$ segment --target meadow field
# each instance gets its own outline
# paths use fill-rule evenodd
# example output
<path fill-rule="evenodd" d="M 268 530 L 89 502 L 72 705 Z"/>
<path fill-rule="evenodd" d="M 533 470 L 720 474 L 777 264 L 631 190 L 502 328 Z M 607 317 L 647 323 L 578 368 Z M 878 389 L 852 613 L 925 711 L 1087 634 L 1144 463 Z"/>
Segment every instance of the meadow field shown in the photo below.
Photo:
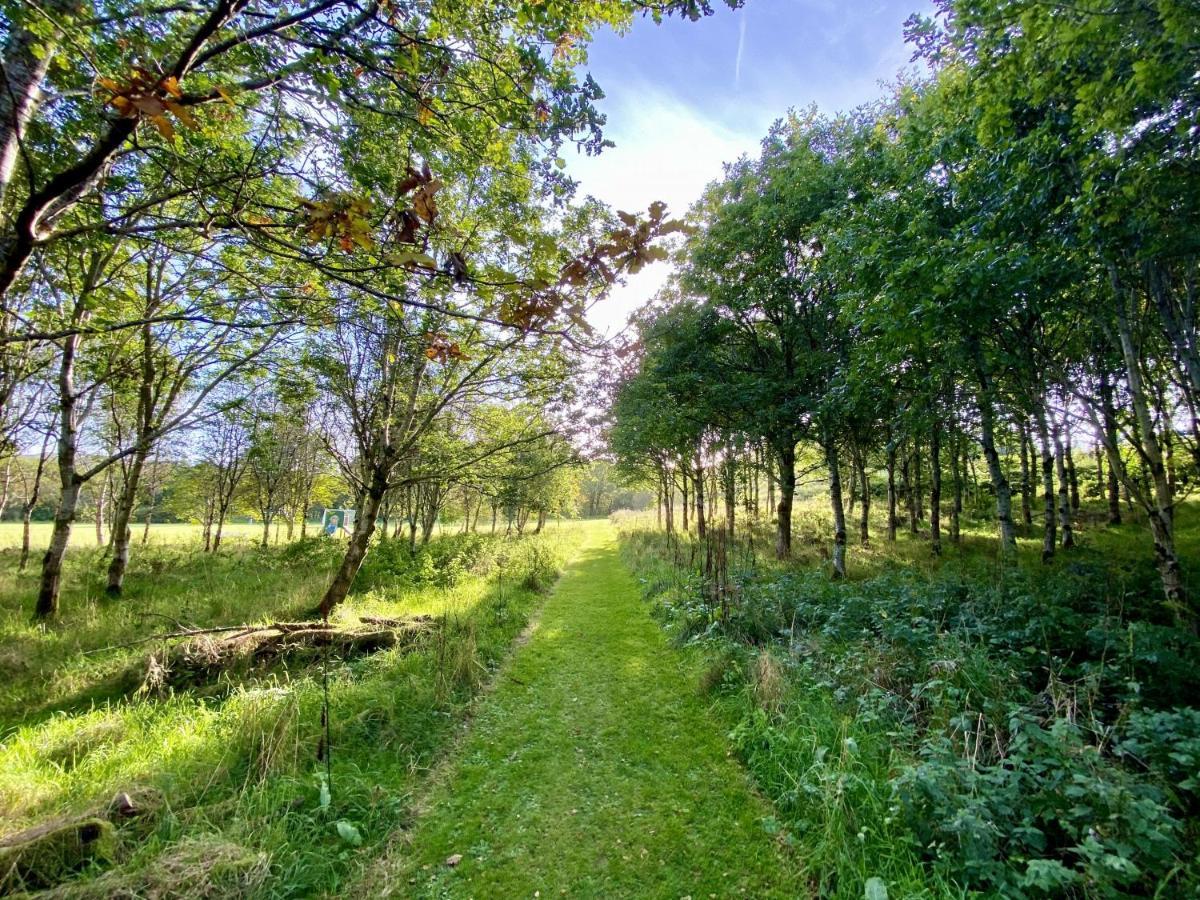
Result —
<path fill-rule="evenodd" d="M 66 887 L 72 896 L 309 896 L 335 889 L 410 816 L 413 799 L 479 688 L 490 679 L 558 570 L 590 526 L 567 522 L 533 538 L 442 535 L 413 555 L 404 542 L 384 542 L 374 549 L 334 623 L 351 628 L 378 628 L 361 620 L 414 624 L 414 636 L 389 649 L 344 659 L 305 649 L 257 664 L 209 668 L 166 653 L 179 640 L 151 636 L 216 627 L 308 619 L 346 543 L 317 537 L 263 550 L 248 539 L 204 555 L 188 526 L 157 526 L 159 540 L 135 553 L 125 594 L 119 601 L 103 595 L 103 555 L 96 549 L 71 550 L 61 618 L 48 628 L 30 617 L 38 567 L 17 574 L 13 549 L 0 550 L 0 813 L 7 834 L 47 823 L 107 821 L 114 798 L 125 797 L 137 814 L 104 827 L 104 838 L 89 852 L 79 879 L 80 859 L 70 853 L 0 871 L 4 891 Z M 325 674 L 328 678 L 331 755 L 326 770 L 321 722 Z"/>
<path fill-rule="evenodd" d="M 155 523 L 150 526 L 146 542 L 154 546 L 200 544 L 203 538 L 202 525 L 187 523 Z M 261 540 L 262 528 L 260 524 L 248 523 L 227 523 L 223 531 L 223 539 L 238 542 L 256 542 Z M 70 547 L 80 549 L 97 547 L 96 532 L 93 523 L 77 522 L 72 530 Z M 52 522 L 33 522 L 30 531 L 31 556 L 40 553 L 48 545 L 53 527 Z M 0 549 L 19 548 L 22 542 L 23 528 L 20 522 L 0 522 Z M 134 545 L 141 545 L 144 526 L 139 525 L 133 529 Z M 318 523 L 310 523 L 310 532 L 315 534 L 319 527 Z M 276 543 L 285 539 L 282 534 L 277 540 L 273 529 L 271 542 Z M 106 541 L 109 533 L 106 526 L 104 533 Z"/>

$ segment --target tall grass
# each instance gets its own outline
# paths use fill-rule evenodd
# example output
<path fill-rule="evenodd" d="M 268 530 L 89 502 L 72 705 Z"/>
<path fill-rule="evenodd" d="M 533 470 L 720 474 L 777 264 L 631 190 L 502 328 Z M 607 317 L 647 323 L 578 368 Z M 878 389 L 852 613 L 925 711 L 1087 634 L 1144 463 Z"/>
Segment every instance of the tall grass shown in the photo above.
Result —
<path fill-rule="evenodd" d="M 725 604 L 717 603 L 698 566 L 705 554 L 692 537 L 666 538 L 643 521 L 625 523 L 622 551 L 664 625 L 679 644 L 705 660 L 699 685 L 727 722 L 738 753 L 779 812 L 774 826 L 792 846 L 816 894 L 859 898 L 876 877 L 899 896 L 961 896 L 974 890 L 1013 896 L 1066 895 L 1116 897 L 1159 891 L 1162 896 L 1185 896 L 1199 887 L 1200 711 L 1189 707 L 1200 692 L 1200 640 L 1172 626 L 1153 569 L 1148 541 L 1138 525 L 1082 532 L 1083 547 L 1044 567 L 1032 547 L 1015 570 L 997 567 L 986 521 L 971 522 L 969 542 L 934 559 L 924 541 L 907 536 L 852 550 L 850 580 L 831 582 L 820 547 L 829 529 L 819 509 L 808 509 L 796 539 L 800 560 L 785 565 L 747 552 L 738 555 Z M 1180 541 L 1195 560 L 1198 532 L 1193 509 L 1180 515 Z"/>
<path fill-rule="evenodd" d="M 103 599 L 98 554 L 73 553 L 61 621 L 47 630 L 29 623 L 27 604 L 34 577 L 14 574 L 12 553 L 4 556 L 0 595 L 0 675 L 7 685 L 0 708 L 0 820 L 6 833 L 58 817 L 105 811 L 115 794 L 127 793 L 139 814 L 122 822 L 115 860 L 80 873 L 68 886 L 80 896 L 310 896 L 335 889 L 410 818 L 413 798 L 480 685 L 493 673 L 579 535 L 565 527 L 546 535 L 511 540 L 448 536 L 413 554 L 398 544 L 377 546 L 338 618 L 352 623 L 359 615 L 434 615 L 439 623 L 418 645 L 333 664 L 329 679 L 332 783 L 322 787 L 324 767 L 318 760 L 323 689 L 320 665 L 277 665 L 199 692 L 182 691 L 163 698 L 143 697 L 135 691 L 156 643 L 105 649 L 178 627 L 297 619 L 313 608 L 338 554 L 333 542 L 313 540 L 265 550 L 240 546 L 210 557 L 188 547 L 151 547 L 136 557 L 123 600 Z"/>

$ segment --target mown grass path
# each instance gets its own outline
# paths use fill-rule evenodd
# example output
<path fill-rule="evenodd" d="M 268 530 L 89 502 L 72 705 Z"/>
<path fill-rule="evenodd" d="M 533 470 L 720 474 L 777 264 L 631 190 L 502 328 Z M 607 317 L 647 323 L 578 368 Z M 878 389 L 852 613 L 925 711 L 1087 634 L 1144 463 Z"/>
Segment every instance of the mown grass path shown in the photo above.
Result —
<path fill-rule="evenodd" d="M 429 897 L 795 897 L 801 895 L 787 873 L 792 870 L 762 824 L 769 811 L 727 749 L 722 729 L 710 715 L 677 651 L 672 650 L 642 604 L 637 586 L 618 558 L 614 529 L 599 522 L 545 604 L 538 626 L 501 675 L 494 691 L 484 698 L 468 733 L 438 778 L 411 837 L 397 844 L 368 881 L 370 895 Z M 461 853 L 461 862 L 451 867 L 445 860 Z"/>

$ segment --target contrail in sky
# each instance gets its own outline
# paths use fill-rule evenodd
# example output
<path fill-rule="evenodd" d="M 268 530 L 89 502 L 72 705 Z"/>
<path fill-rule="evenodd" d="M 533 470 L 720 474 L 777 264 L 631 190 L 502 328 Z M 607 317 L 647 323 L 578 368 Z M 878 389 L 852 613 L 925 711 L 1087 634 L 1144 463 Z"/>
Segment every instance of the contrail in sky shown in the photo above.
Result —
<path fill-rule="evenodd" d="M 740 86 L 740 74 L 744 48 L 746 25 L 745 11 L 743 10 L 740 17 L 739 30 L 739 34 L 735 65 L 735 88 Z"/>

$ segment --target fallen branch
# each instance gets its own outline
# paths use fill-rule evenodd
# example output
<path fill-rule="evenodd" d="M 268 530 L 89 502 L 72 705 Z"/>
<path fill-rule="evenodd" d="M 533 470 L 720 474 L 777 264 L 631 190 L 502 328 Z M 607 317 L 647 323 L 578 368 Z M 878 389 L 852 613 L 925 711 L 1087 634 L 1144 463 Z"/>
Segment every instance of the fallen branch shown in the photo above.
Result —
<path fill-rule="evenodd" d="M 419 615 L 407 619 L 403 619 L 369 616 L 360 616 L 359 620 L 364 623 L 377 625 L 392 628 L 399 628 L 429 623 L 434 622 L 434 617 L 427 615 Z"/>
<path fill-rule="evenodd" d="M 315 662 L 319 657 L 317 650 L 332 650 L 343 658 L 364 655 L 399 646 L 411 645 L 436 625 L 431 616 L 375 621 L 368 617 L 361 624 L 337 625 L 315 622 L 284 622 L 260 626 L 232 626 L 167 633 L 166 638 L 186 638 L 180 643 L 162 648 L 148 657 L 140 692 L 151 693 L 165 689 L 211 683 L 236 674 L 248 674 L 251 669 L 285 657 Z"/>
<path fill-rule="evenodd" d="M 335 627 L 318 621 L 295 623 L 276 623 L 253 626 L 243 624 L 197 629 L 188 629 L 159 633 L 127 642 L 86 651 L 81 655 L 89 655 L 127 648 L 155 641 L 218 634 L 230 634 L 238 632 L 249 634 L 260 631 L 277 630 L 283 632 L 292 632 L 302 630 L 327 630 Z"/>
<path fill-rule="evenodd" d="M 113 857 L 115 849 L 114 829 L 109 821 L 93 816 L 77 819 L 58 819 L 0 839 L 0 893 L 6 894 L 21 889 L 36 889 L 52 887 L 91 863 L 107 861 Z"/>

